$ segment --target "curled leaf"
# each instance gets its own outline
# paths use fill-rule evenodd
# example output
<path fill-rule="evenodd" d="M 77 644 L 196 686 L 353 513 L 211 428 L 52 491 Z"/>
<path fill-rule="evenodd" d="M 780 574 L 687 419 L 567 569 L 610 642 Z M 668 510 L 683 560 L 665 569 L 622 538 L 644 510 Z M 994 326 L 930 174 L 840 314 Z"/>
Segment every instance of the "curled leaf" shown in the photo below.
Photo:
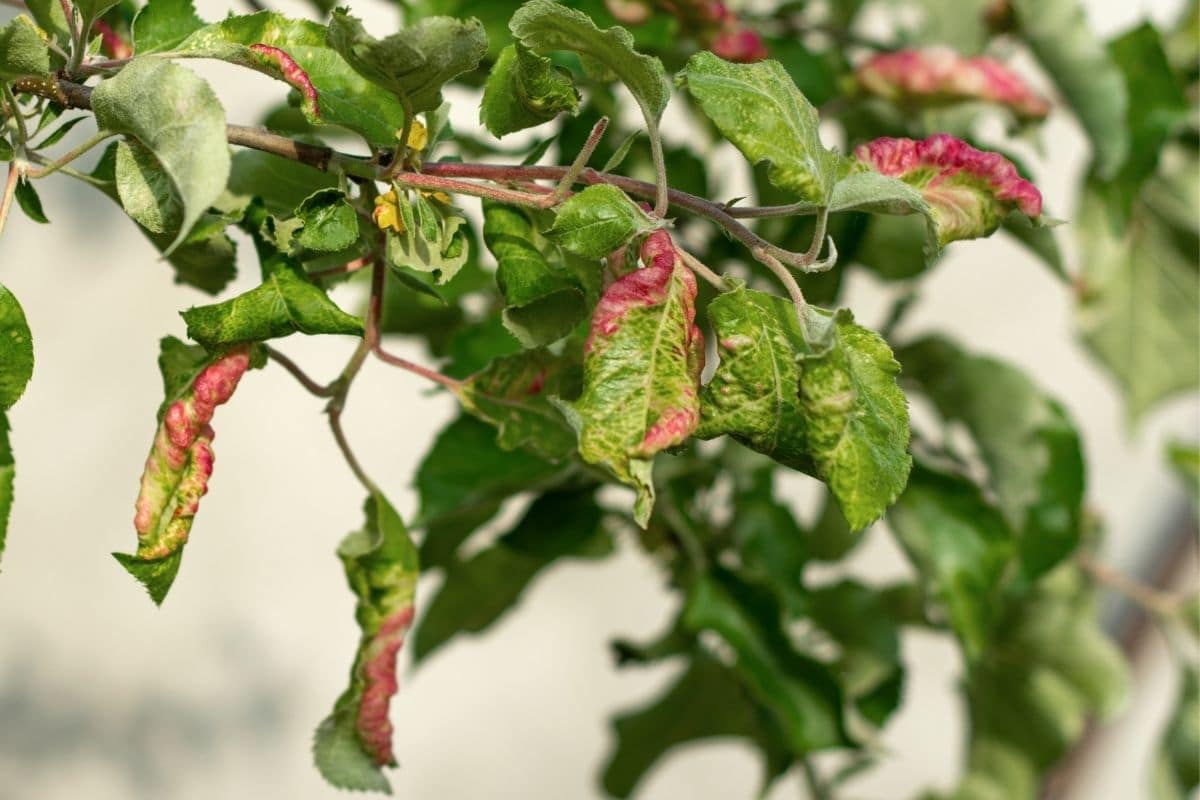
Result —
<path fill-rule="evenodd" d="M 253 360 L 250 348 L 244 345 L 211 357 L 200 347 L 188 346 L 170 336 L 163 340 L 160 361 L 167 397 L 160 411 L 159 426 L 141 478 L 134 521 L 138 537 L 138 548 L 134 555 L 114 554 L 118 561 L 146 587 L 155 603 L 160 604 L 172 584 L 202 496 L 206 493 L 214 462 L 212 447 L 213 431 L 210 424 L 217 406 L 228 401 Z"/>
<path fill-rule="evenodd" d="M 594 312 L 585 349 L 583 393 L 577 402 L 559 404 L 578 433 L 580 454 L 585 461 L 607 467 L 620 481 L 637 489 L 635 517 L 643 527 L 648 523 L 655 498 L 650 468 L 654 454 L 684 442 L 699 425 L 699 379 L 704 360 L 703 337 L 694 320 L 697 288 L 694 276 L 680 261 L 669 234 L 661 230 L 648 237 L 640 249 L 644 267 L 619 278 L 605 291 Z"/>
<path fill-rule="evenodd" d="M 1034 185 L 1021 177 L 1013 163 L 999 153 L 981 151 L 947 134 L 936 134 L 924 140 L 884 137 L 859 146 L 854 154 L 861 163 L 884 175 L 895 177 L 919 190 L 929 205 L 939 247 L 956 240 L 983 237 L 993 232 L 1010 212 L 1017 211 L 1036 223 L 1044 224 L 1042 217 L 1042 196 Z"/>
<path fill-rule="evenodd" d="M 1000 62 L 988 57 L 965 57 L 949 47 L 939 46 L 878 54 L 861 65 L 855 73 L 859 85 L 869 93 L 906 106 L 925 107 L 975 100 L 1004 105 L 1020 117 L 1039 119 L 1049 114 L 1050 103 L 1038 94 L 1016 73 Z"/>
<path fill-rule="evenodd" d="M 250 52 L 254 54 L 253 59 L 271 72 L 277 72 L 280 77 L 300 93 L 302 109 L 305 115 L 312 119 L 319 119 L 320 113 L 318 93 L 305 70 L 284 50 L 270 45 L 259 43 L 249 46 Z"/>

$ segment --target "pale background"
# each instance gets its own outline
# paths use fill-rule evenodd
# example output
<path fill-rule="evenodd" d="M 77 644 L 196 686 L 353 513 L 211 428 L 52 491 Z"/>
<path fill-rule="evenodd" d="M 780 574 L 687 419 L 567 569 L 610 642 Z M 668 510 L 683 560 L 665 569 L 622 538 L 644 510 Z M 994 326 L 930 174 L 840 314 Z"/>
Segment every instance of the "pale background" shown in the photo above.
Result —
<path fill-rule="evenodd" d="M 40 227 L 15 212 L 0 244 L 0 279 L 22 300 L 35 336 L 37 369 L 27 394 L 10 414 L 18 466 L 16 497 L 0 584 L 0 800 L 279 798 L 333 798 L 310 763 L 310 733 L 343 688 L 356 639 L 352 599 L 332 551 L 342 535 L 360 524 L 360 490 L 335 448 L 316 402 L 275 367 L 247 376 L 233 403 L 217 412 L 217 468 L 180 575 L 164 607 L 158 610 L 108 553 L 133 547 L 132 506 L 161 391 L 155 363 L 159 336 L 184 333 L 176 310 L 207 301 L 198 291 L 173 285 L 171 270 L 112 203 L 65 177 L 38 184 L 52 227 Z M 492 798 L 535 800 L 600 797 L 594 780 L 612 743 L 608 716 L 648 701 L 674 677 L 676 665 L 615 671 L 607 645 L 616 636 L 645 637 L 660 631 L 675 610 L 660 573 L 626 541 L 619 555 L 599 564 L 559 566 L 538 579 L 519 606 L 485 637 L 457 639 L 414 674 L 402 660 L 402 689 L 392 709 L 401 768 L 390 773 L 397 796 L 425 800 Z M 1184 397 L 1129 431 L 1112 385 L 1072 339 L 1069 298 L 1061 285 L 1011 241 L 958 244 L 929 281 L 908 329 L 950 331 L 972 349 L 1019 362 L 1066 405 L 1085 434 L 1090 501 L 1109 521 L 1108 560 L 1132 570 L 1180 513 L 1182 493 L 1161 459 L 1165 441 L 1198 433 L 1195 401 Z M 894 755 L 854 785 L 850 796 L 886 800 L 953 784 L 959 768 L 962 716 L 954 691 L 960 663 L 951 643 L 913 632 L 903 641 L 910 674 L 905 702 L 883 740 Z M 411 480 L 419 460 L 454 405 L 409 375 L 371 361 L 354 387 L 346 418 L 348 433 L 369 471 L 406 515 L 416 511 Z M 1174 691 L 1174 674 L 1155 639 L 1128 709 L 1114 722 L 1075 800 L 1144 798 L 1150 752 Z M 712 742 L 682 748 L 652 771 L 637 796 L 646 800 L 750 798 L 758 786 L 758 759 L 740 745 Z M 1051 213 L 1071 217 L 1070 187 L 1086 161 L 1086 141 L 1061 111 L 1048 122 L 1042 156 L 1028 149 Z M 235 122 L 253 122 L 264 104 L 254 93 L 282 98 L 279 84 L 219 65 L 203 64 Z M 351 340 L 291 338 L 279 345 L 321 379 L 335 375 L 354 344 Z M 1107 36 L 1147 15 L 1169 20 L 1177 3 L 1091 0 L 1090 19 Z M 872 580 L 903 575 L 907 566 L 883 530 L 873 530 L 850 568 Z M 856 273 L 846 301 L 866 323 L 878 322 L 892 291 Z M 381 34 L 392 21 L 386 8 L 358 3 L 355 9 Z M 244 243 L 239 292 L 256 283 L 251 251 Z M 770 797 L 803 798 L 799 780 L 789 777 Z M 457 94 L 460 125 L 470 125 L 475 101 Z M 803 500 L 812 492 L 799 476 L 779 488 Z M 226 6 L 206 1 L 199 10 L 208 20 L 222 17 Z M 667 137 L 689 135 L 667 122 Z"/>

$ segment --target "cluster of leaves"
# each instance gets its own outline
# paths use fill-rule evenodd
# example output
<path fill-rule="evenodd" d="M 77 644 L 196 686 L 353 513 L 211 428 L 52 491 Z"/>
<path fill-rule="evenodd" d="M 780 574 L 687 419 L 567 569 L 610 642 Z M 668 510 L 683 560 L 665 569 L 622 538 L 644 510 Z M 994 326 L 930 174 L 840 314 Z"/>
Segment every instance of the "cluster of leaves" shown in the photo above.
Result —
<path fill-rule="evenodd" d="M 1118 707 L 1127 681 L 1121 655 L 1097 624 L 1093 580 L 1074 558 L 1098 545 L 1085 508 L 1081 438 L 1067 412 L 1016 368 L 939 337 L 896 334 L 914 293 L 951 242 L 1005 232 L 1030 249 L 1076 293 L 1081 338 L 1123 389 L 1131 418 L 1200 383 L 1196 102 L 1200 65 L 1197 5 L 1166 35 L 1147 23 L 1105 44 L 1090 34 L 1076 0 L 974 0 L 948 14 L 939 0 L 920 0 L 921 22 L 898 16 L 890 43 L 861 39 L 857 20 L 889 2 L 790 3 L 736 16 L 719 2 L 530 0 L 515 10 L 481 0 L 405 2 L 405 27 L 378 39 L 348 10 L 315 3 L 324 23 L 263 11 L 207 24 L 187 0 L 31 2 L 0 31 L 0 158 L 10 163 L 0 227 L 14 202 L 36 222 L 47 220 L 31 181 L 60 172 L 115 199 L 188 286 L 218 295 L 235 275 L 235 235 L 253 241 L 263 280 L 255 289 L 181 312 L 192 346 L 168 337 L 160 360 L 166 394 L 139 504 L 156 524 L 139 526 L 138 556 L 117 556 L 159 603 L 175 579 L 210 464 L 208 420 L 233 391 L 221 370 L 278 361 L 328 402 L 331 428 L 367 491 L 364 526 L 339 547 L 362 633 L 349 684 L 315 738 L 316 766 L 336 786 L 387 792 L 396 655 L 420 607 L 412 648 L 419 662 L 460 634 L 489 629 L 545 567 L 563 558 L 603 559 L 621 538 L 639 543 L 683 599 L 677 620 L 655 642 L 614 644 L 620 666 L 680 661 L 679 679 L 657 700 L 619 717 L 602 784 L 611 795 L 628 797 L 658 758 L 680 742 L 740 736 L 762 752 L 764 788 L 796 766 L 828 792 L 879 757 L 878 734 L 904 699 L 903 631 L 916 627 L 951 635 L 962 649 L 970 741 L 958 798 L 1034 798 L 1046 773 L 1079 741 L 1088 720 Z M 415 477 L 421 505 L 408 526 L 353 458 L 338 419 L 357 370 L 371 353 L 447 388 L 463 413 L 438 434 Z M 1073 224 L 1084 255 L 1070 282 L 1037 190 L 1020 164 L 973 138 L 981 118 L 997 115 L 1033 135 L 1049 104 L 988 54 L 1020 46 L 1035 57 L 1087 134 L 1095 152 Z M 33 373 L 32 335 L 17 300 L 0 285 L 0 550 L 5 538 L 14 469 L 5 416 Z M 288 95 L 254 131 L 230 125 L 213 89 L 179 61 L 214 58 L 270 75 Z M 911 579 L 889 585 L 813 579 L 810 565 L 841 562 L 880 518 L 912 562 Z M 708 199 L 725 188 L 708 168 L 709 145 L 664 143 L 658 127 L 670 101 L 715 148 L 725 141 L 745 157 L 758 207 Z M 1197 784 L 1194 663 L 1153 779 L 1159 798 L 1181 797 Z M 265 342 L 294 334 L 356 336 L 360 345 L 340 377 L 321 386 Z M 856 268 L 910 288 L 879 333 L 837 304 L 846 272 Z M 805 525 L 775 485 L 781 470 L 800 470 L 825 484 L 824 507 Z M 491 137 L 452 129 L 441 91 L 454 81 L 482 89 L 479 120 Z M 332 282 L 370 276 L 366 314 L 342 310 L 325 292 Z M 441 372 L 388 355 L 381 343 L 391 335 L 419 339 Z M 515 502 L 525 510 L 513 527 L 482 547 L 475 534 Z M 822 779 L 805 759 L 816 750 L 842 750 L 847 768 Z M 97 133 L 64 155 L 48 154 L 78 122 L 93 118 Z M 928 402 L 934 424 L 910 432 L 908 397 Z M 421 571 L 442 573 L 436 595 L 413 599 Z M 114 137 L 89 173 L 71 165 L 79 155 Z M 818 122 L 839 126 L 847 154 L 825 146 Z M 537 143 L 515 151 L 496 139 L 536 128 Z M 624 129 L 619 86 L 632 97 L 641 121 Z M 371 155 L 353 158 L 330 147 L 355 135 Z M 481 197 L 481 217 L 454 205 L 460 197 Z M 1172 458 L 1195 469 L 1195 449 L 1177 448 Z M 567 167 L 543 163 L 554 145 Z"/>

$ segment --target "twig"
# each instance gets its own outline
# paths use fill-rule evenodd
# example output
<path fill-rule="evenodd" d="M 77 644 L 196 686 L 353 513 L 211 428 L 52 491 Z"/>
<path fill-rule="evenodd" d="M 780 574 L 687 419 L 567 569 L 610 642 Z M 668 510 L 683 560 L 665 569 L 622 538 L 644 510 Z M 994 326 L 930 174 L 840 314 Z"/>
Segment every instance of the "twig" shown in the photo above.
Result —
<path fill-rule="evenodd" d="M 10 211 L 15 192 L 17 182 L 20 176 L 20 172 L 17 160 L 15 158 L 10 164 L 3 194 L 0 198 L 0 234 L 2 234 Z"/>
<path fill-rule="evenodd" d="M 1116 569 L 1098 560 L 1091 553 L 1080 552 L 1075 555 L 1076 563 L 1099 583 L 1119 593 L 1151 613 L 1161 617 L 1168 617 L 1177 613 L 1185 600 L 1182 596 L 1174 593 L 1162 591 L 1141 583 L 1127 576 Z"/>
<path fill-rule="evenodd" d="M 308 278 L 317 280 L 349 274 L 372 265 L 377 257 L 375 253 L 354 260 L 342 265 L 328 269 L 315 271 L 308 273 Z"/>
<path fill-rule="evenodd" d="M 76 10 L 71 0 L 60 0 L 60 4 L 67 23 L 71 39 L 71 59 L 66 71 L 68 75 L 76 75 L 85 53 L 84 39 L 81 27 L 81 22 L 76 15 Z"/>
<path fill-rule="evenodd" d="M 719 290 L 722 291 L 728 290 L 729 286 L 727 281 L 693 255 L 682 248 L 676 247 L 676 251 L 680 256 L 685 265 L 702 278 Z"/>
<path fill-rule="evenodd" d="M 41 168 L 31 168 L 26 170 L 26 174 L 32 178 L 39 179 L 62 169 L 79 157 L 85 154 L 97 145 L 116 134 L 108 131 L 101 130 L 75 148 L 53 161 L 48 162 Z"/>
<path fill-rule="evenodd" d="M 336 442 L 352 472 L 369 493 L 375 494 L 379 491 L 376 485 L 365 472 L 350 446 L 341 424 L 342 408 L 330 408 L 327 412 L 331 430 Z"/>
<path fill-rule="evenodd" d="M 799 286 L 791 272 L 777 259 L 769 253 L 761 251 L 755 254 L 756 259 L 768 267 L 783 284 L 793 302 L 798 316 L 803 324 L 805 320 L 807 308 L 807 303 Z"/>
<path fill-rule="evenodd" d="M 311 378 L 291 359 L 281 352 L 270 346 L 265 346 L 268 358 L 276 362 L 294 377 L 307 391 L 318 397 L 330 397 L 333 393 L 332 385 L 326 386 L 320 384 Z"/>
<path fill-rule="evenodd" d="M 601 139 L 609 123 L 608 117 L 601 117 L 594 126 L 583 146 L 570 166 L 560 179 L 552 195 L 555 204 L 563 199 L 593 154 Z"/>

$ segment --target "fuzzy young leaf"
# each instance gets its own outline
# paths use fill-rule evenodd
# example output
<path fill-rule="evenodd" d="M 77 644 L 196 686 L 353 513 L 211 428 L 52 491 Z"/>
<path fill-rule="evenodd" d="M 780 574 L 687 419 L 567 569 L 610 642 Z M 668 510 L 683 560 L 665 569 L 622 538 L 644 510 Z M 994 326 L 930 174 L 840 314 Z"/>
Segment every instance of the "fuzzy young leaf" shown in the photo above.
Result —
<path fill-rule="evenodd" d="M 8 24 L 0 28 L 0 81 L 7 83 L 21 77 L 46 75 L 50 69 L 49 51 L 32 20 L 22 15 L 10 20 Z"/>
<path fill-rule="evenodd" d="M 738 737 L 756 745 L 763 755 L 764 788 L 790 765 L 791 759 L 772 719 L 749 698 L 736 673 L 716 659 L 698 652 L 691 658 L 688 668 L 662 696 L 643 707 L 616 717 L 613 722 L 617 741 L 605 767 L 602 778 L 604 789 L 614 797 L 629 798 L 652 767 L 677 745 L 714 738 Z"/>
<path fill-rule="evenodd" d="M 179 45 L 191 34 L 205 26 L 205 22 L 197 15 L 192 0 L 151 0 L 138 12 L 132 23 L 132 32 L 135 54 L 140 55 L 169 51 Z"/>
<path fill-rule="evenodd" d="M 188 70 L 158 58 L 135 58 L 115 76 L 101 82 L 93 92 L 92 101 L 98 127 L 133 138 L 153 154 L 176 191 L 183 210 L 178 232 L 165 252 L 169 254 L 182 243 L 200 217 L 224 191 L 230 168 L 230 158 L 225 136 L 225 115 L 218 99 L 207 83 Z M 190 108 L 187 125 L 179 124 L 179 108 Z"/>
<path fill-rule="evenodd" d="M 263 11 L 251 15 L 235 16 L 195 31 L 171 51 L 182 56 L 219 59 L 261 70 L 292 85 L 304 98 L 300 108 L 311 125 L 337 125 L 358 133 L 370 144 L 394 146 L 405 117 L 401 104 L 395 96 L 359 75 L 327 42 L 325 26 L 306 20 L 292 20 L 275 12 Z M 289 69 L 279 53 L 285 54 L 296 67 Z M 261 48 L 273 48 L 269 57 Z"/>
<path fill-rule="evenodd" d="M 557 264 L 551 264 L 537 246 L 533 226 L 529 220 L 519 209 L 487 202 L 484 206 L 483 239 L 497 260 L 496 282 L 505 299 L 503 314 L 504 326 L 526 347 L 536 347 L 549 344 L 568 334 L 586 314 L 586 299 L 579 281 Z"/>
<path fill-rule="evenodd" d="M 828 348 L 818 348 L 810 355 L 801 354 L 800 400 L 806 422 L 806 450 L 813 463 L 814 474 L 827 483 L 852 529 L 859 530 L 877 519 L 899 495 L 906 483 L 912 461 L 907 452 L 909 437 L 907 401 L 895 381 L 900 368 L 886 342 L 880 336 L 854 323 L 851 312 L 842 309 L 832 314 L 809 307 L 809 329 L 825 328 L 830 338 Z M 809 332 L 809 347 L 813 347 L 818 338 Z"/>
<path fill-rule="evenodd" d="M 793 305 L 782 298 L 739 286 L 733 291 L 723 293 L 710 303 L 708 313 L 713 326 L 721 361 L 712 379 L 704 388 L 701 399 L 701 420 L 696 436 L 707 440 L 726 433 L 754 450 L 794 468 L 811 470 L 811 461 L 806 454 L 804 410 L 801 404 L 799 355 L 810 352 Z"/>
<path fill-rule="evenodd" d="M 24 392 L 33 372 L 34 356 L 32 337 L 24 312 L 14 295 L 0 284 L 0 412 L 12 407 Z"/>
<path fill-rule="evenodd" d="M 657 226 L 624 192 L 614 186 L 603 184 L 589 187 L 569 198 L 559 209 L 552 226 L 545 235 L 571 252 L 586 258 L 599 259 L 626 245 L 636 236 L 647 233 Z"/>
<path fill-rule="evenodd" d="M 1024 575 L 1034 580 L 1072 552 L 1079 542 L 1084 484 L 1084 463 L 1078 434 L 1062 407 L 1043 393 L 1020 371 L 992 358 L 969 355 L 944 338 L 926 338 L 905 348 L 899 355 L 907 375 L 916 381 L 947 421 L 961 421 L 971 433 L 988 468 L 988 482 L 1006 519 L 1020 537 L 1019 547 Z"/>
<path fill-rule="evenodd" d="M 560 113 L 577 113 L 580 99 L 569 73 L 553 65 L 549 58 L 539 55 L 520 45 L 510 45 L 502 50 L 488 77 L 480 108 L 480 121 L 496 137 L 538 125 L 553 119 Z"/>
<path fill-rule="evenodd" d="M 1028 42 L 1034 54 L 1060 89 L 1084 128 L 1092 145 L 1096 170 L 1101 177 L 1109 177 L 1118 169 L 1128 154 L 1130 143 L 1125 121 L 1129 97 L 1122 77 L 1107 51 L 1088 23 L 1081 0 L 1013 0 L 1010 5 L 1017 19 L 1022 37 Z"/>
<path fill-rule="evenodd" d="M 576 449 L 576 437 L 560 410 L 551 402 L 551 398 L 576 396 L 578 374 L 574 361 L 565 356 L 556 356 L 543 349 L 534 349 L 496 359 L 485 369 L 469 377 L 455 391 L 465 411 L 496 427 L 496 441 L 505 450 L 523 448 L 543 458 L 556 462 L 564 460 Z"/>
<path fill-rule="evenodd" d="M 475 69 L 487 51 L 487 37 L 478 19 L 460 20 L 449 17 L 427 17 L 381 40 L 374 39 L 363 28 L 361 21 L 339 8 L 330 19 L 327 42 L 360 74 L 377 85 L 402 98 L 417 113 L 437 108 L 442 103 L 441 88 L 459 75 Z"/>
<path fill-rule="evenodd" d="M 1012 533 L 999 512 L 984 501 L 976 487 L 965 480 L 918 467 L 910 477 L 907 489 L 887 514 L 890 526 L 936 597 L 945 607 L 951 625 L 962 642 L 967 656 L 973 659 L 982 653 L 995 626 L 997 615 L 995 608 L 999 582 L 1013 550 Z"/>
<path fill-rule="evenodd" d="M 696 289 L 695 276 L 681 263 L 668 233 L 661 231 L 649 236 L 640 249 L 644 266 L 611 283 L 595 309 L 585 350 L 583 390 L 577 402 L 559 402 L 579 437 L 579 453 L 586 462 L 606 467 L 617 479 L 637 490 L 634 517 L 643 528 L 648 524 L 654 501 L 654 487 L 651 475 L 654 454 L 685 442 L 699 423 L 699 379 L 704 357 L 702 334 L 694 322 Z"/>
<path fill-rule="evenodd" d="M 348 202 L 344 193 L 338 189 L 323 189 L 309 196 L 295 209 L 295 215 L 303 225 L 296 235 L 297 244 L 307 249 L 324 252 L 335 252 L 347 248 L 357 240 L 359 235 L 358 218 L 354 209 Z"/>
<path fill-rule="evenodd" d="M 217 406 L 229 400 L 246 370 L 264 364 L 263 355 L 244 346 L 211 355 L 201 347 L 188 346 L 170 336 L 162 340 L 159 362 L 164 384 L 164 402 L 159 410 L 159 425 L 141 479 L 134 523 L 139 540 L 135 555 L 113 553 L 120 564 L 144 585 L 156 605 L 162 603 L 178 571 L 184 547 L 213 469 L 212 430 L 210 424 Z"/>
<path fill-rule="evenodd" d="M 693 55 L 679 80 L 726 139 L 735 145 L 752 164 L 767 162 L 770 182 L 798 199 L 820 206 L 827 205 L 835 182 L 839 159 L 836 153 L 824 147 L 819 137 L 817 112 L 798 89 L 782 66 L 776 60 L 749 64 L 732 64 L 706 51 Z"/>
<path fill-rule="evenodd" d="M 597 558 L 612 553 L 612 541 L 601 524 L 602 512 L 592 496 L 594 489 L 576 491 L 549 492 L 536 499 L 521 520 L 491 547 L 447 568 L 445 581 L 437 594 L 430 600 L 414 638 L 414 659 L 421 660 L 460 633 L 477 633 L 488 628 L 513 606 L 538 573 L 558 559 L 566 557 Z"/>
<path fill-rule="evenodd" d="M 618 26 L 602 30 L 583 12 L 549 0 L 529 0 L 513 14 L 509 26 L 515 38 L 531 50 L 543 55 L 556 51 L 577 52 L 589 74 L 599 79 L 608 79 L 614 75 L 628 88 L 648 119 L 657 122 L 670 99 L 670 87 L 664 68 L 657 58 L 638 53 L 634 48 L 634 40 L 628 31 Z"/>
<path fill-rule="evenodd" d="M 150 232 L 156 234 L 178 234 L 183 218 L 184 209 L 171 177 L 163 170 L 158 160 L 151 151 L 137 142 L 125 140 L 117 143 L 115 169 L 116 188 L 122 206 L 128 215 Z"/>
<path fill-rule="evenodd" d="M 347 535 L 338 548 L 348 582 L 357 599 L 356 615 L 362 634 L 347 690 L 337 699 L 332 713 L 317 728 L 313 748 L 315 764 L 327 781 L 341 789 L 390 792 L 390 787 L 380 768 L 396 764 L 392 749 L 392 726 L 388 718 L 390 700 L 397 690 L 396 659 L 414 617 L 414 599 L 419 569 L 418 553 L 401 518 L 383 496 L 373 492 L 364 503 L 365 522 L 363 528 Z"/>

